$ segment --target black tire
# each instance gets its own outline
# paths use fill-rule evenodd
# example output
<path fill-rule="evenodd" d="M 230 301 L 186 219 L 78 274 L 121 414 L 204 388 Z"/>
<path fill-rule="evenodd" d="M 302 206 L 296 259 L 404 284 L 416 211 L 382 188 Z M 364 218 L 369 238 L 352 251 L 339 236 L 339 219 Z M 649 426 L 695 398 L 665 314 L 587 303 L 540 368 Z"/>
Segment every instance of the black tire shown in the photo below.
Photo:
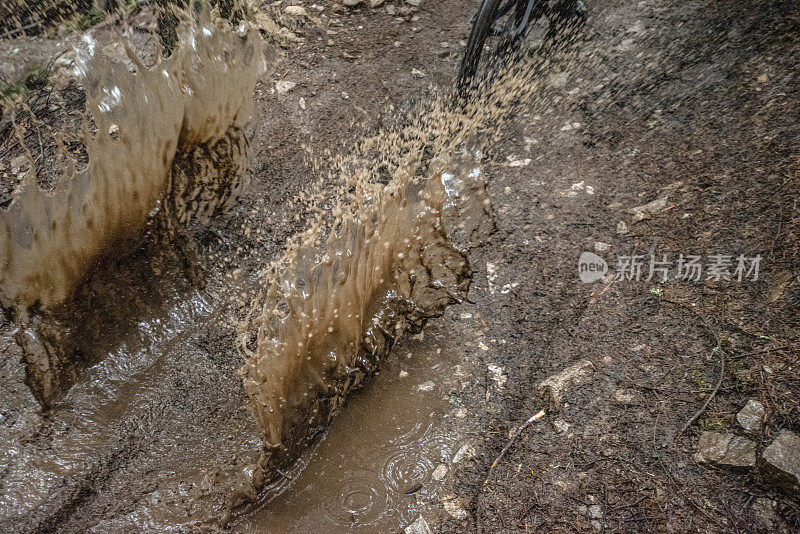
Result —
<path fill-rule="evenodd" d="M 492 30 L 502 0 L 483 0 L 474 22 L 472 28 L 461 64 L 458 79 L 458 91 L 463 95 L 469 87 L 477 71 L 485 43 Z"/>

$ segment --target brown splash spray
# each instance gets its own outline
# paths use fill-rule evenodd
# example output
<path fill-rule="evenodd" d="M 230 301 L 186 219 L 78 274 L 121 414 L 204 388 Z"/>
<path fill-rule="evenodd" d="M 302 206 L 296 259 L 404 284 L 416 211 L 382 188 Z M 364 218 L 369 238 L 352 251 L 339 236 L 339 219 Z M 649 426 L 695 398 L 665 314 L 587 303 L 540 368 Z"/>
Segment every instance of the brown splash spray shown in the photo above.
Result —
<path fill-rule="evenodd" d="M 418 331 L 427 319 L 442 314 L 446 306 L 465 297 L 471 273 L 465 250 L 457 248 L 452 240 L 459 229 L 470 236 L 486 225 L 489 206 L 475 150 L 450 151 L 447 159 L 435 159 L 424 172 L 430 179 L 415 176 L 415 164 L 400 167 L 388 185 L 355 183 L 357 202 L 344 205 L 352 211 L 338 213 L 332 231 L 320 246 L 314 229 L 307 234 L 305 242 L 292 248 L 275 269 L 260 301 L 261 310 L 249 328 L 258 330 L 254 349 L 244 348 L 248 355 L 242 374 L 256 416 L 265 433 L 268 449 L 261 469 L 268 479 L 272 471 L 291 462 L 329 422 L 349 392 L 371 373 L 403 331 Z M 468 210 L 474 217 L 462 217 Z"/>
<path fill-rule="evenodd" d="M 142 233 L 151 214 L 162 204 L 173 211 L 179 221 L 195 215 L 207 216 L 225 206 L 244 176 L 248 153 L 245 129 L 251 118 L 255 82 L 265 68 L 263 45 L 256 29 L 231 28 L 226 21 L 214 22 L 205 14 L 197 22 L 183 21 L 181 44 L 168 59 L 161 59 L 151 69 L 144 66 L 128 45 L 126 59 L 111 59 L 87 33 L 76 58 L 76 73 L 83 82 L 89 119 L 85 121 L 84 139 L 89 157 L 88 167 L 77 170 L 73 162 L 50 193 L 37 186 L 34 159 L 28 155 L 31 168 L 7 210 L 0 211 L 0 304 L 22 313 L 35 304 L 47 309 L 66 299 L 102 254 L 126 244 Z"/>
<path fill-rule="evenodd" d="M 504 123 L 526 103 L 526 112 L 540 111 L 550 92 L 541 75 L 574 49 L 571 42 L 550 54 L 526 55 L 502 68 L 496 77 L 482 85 L 473 99 L 452 106 L 448 99 L 435 97 L 413 111 L 406 125 L 384 131 L 360 144 L 352 158 L 335 158 L 332 163 L 338 174 L 332 182 L 340 186 L 340 198 L 326 239 L 320 239 L 319 221 L 326 220 L 325 210 L 319 209 L 317 224 L 290 246 L 284 258 L 271 266 L 264 287 L 242 329 L 240 343 L 246 361 L 241 373 L 253 410 L 265 435 L 265 452 L 260 466 L 252 471 L 252 490 L 275 478 L 326 427 L 348 394 L 372 371 L 402 332 L 421 328 L 426 319 L 442 314 L 446 306 L 465 297 L 471 272 L 465 250 L 481 242 L 495 228 L 480 164 L 484 149 L 503 133 Z M 384 187 L 377 178 L 388 173 L 392 177 Z M 326 195 L 313 192 L 306 198 Z"/>

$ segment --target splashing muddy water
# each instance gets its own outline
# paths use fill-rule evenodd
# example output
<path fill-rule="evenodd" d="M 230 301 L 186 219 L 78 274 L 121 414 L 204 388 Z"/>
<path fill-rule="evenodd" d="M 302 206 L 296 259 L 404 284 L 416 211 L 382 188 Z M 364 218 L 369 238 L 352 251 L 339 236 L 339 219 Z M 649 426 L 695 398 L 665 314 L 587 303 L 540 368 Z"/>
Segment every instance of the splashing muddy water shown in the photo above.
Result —
<path fill-rule="evenodd" d="M 286 269 L 272 278 L 263 298 L 255 351 L 244 347 L 249 356 L 243 373 L 245 388 L 252 400 L 255 414 L 267 437 L 267 455 L 262 466 L 270 480 L 270 472 L 293 461 L 328 424 L 351 389 L 358 386 L 365 375 L 372 373 L 403 331 L 421 329 L 427 319 L 441 314 L 445 307 L 464 298 L 471 275 L 465 251 L 455 248 L 447 233 L 460 223 L 452 219 L 461 205 L 474 204 L 485 214 L 489 209 L 479 165 L 480 151 L 460 153 L 461 162 L 434 160 L 426 171 L 431 179 L 417 178 L 404 167 L 389 184 L 356 184 L 358 198 L 364 199 L 351 213 L 339 214 L 332 224 L 339 229 L 330 233 L 321 250 L 313 245 L 318 238 L 312 229 L 305 244 L 296 245 L 275 269 Z M 482 219 L 472 219 L 480 227 Z"/>
<path fill-rule="evenodd" d="M 159 472 L 179 464 L 167 478 L 143 489 L 132 513 L 113 503 L 102 503 L 106 526 L 148 528 L 225 522 L 235 507 L 255 498 L 269 484 L 257 504 L 283 502 L 278 495 L 287 488 L 283 473 L 317 441 L 351 392 L 384 364 L 389 351 L 404 332 L 412 332 L 465 296 L 471 277 L 467 251 L 493 230 L 482 166 L 486 146 L 507 111 L 505 104 L 532 89 L 523 76 L 478 102 L 453 107 L 447 97 L 435 95 L 415 108 L 404 127 L 387 129 L 357 146 L 354 154 L 327 162 L 334 171 L 327 181 L 309 192 L 316 205 L 310 231 L 298 234 L 281 257 L 268 264 L 266 280 L 222 288 L 219 279 L 211 296 L 190 290 L 175 299 L 199 313 L 176 316 L 180 325 L 165 324 L 156 313 L 143 312 L 134 333 L 104 339 L 105 358 L 80 377 L 44 426 L 62 425 L 52 436 L 60 445 L 52 450 L 17 449 L 12 454 L 29 459 L 10 472 L 15 485 L 2 499 L 18 511 L 16 524 L 44 525 L 94 509 L 79 496 L 110 480 L 123 484 L 128 469 Z M 194 89 L 176 71 L 143 68 L 130 54 L 121 64 L 96 53 L 86 55 L 87 106 L 98 114 L 89 144 L 90 166 L 74 175 L 76 183 L 90 187 L 93 168 L 112 177 L 115 159 L 92 165 L 93 146 L 123 146 L 128 125 L 146 121 L 142 112 L 155 102 L 146 91 L 129 103 L 124 81 L 109 85 L 117 76 L 128 81 L 150 76 L 183 104 L 167 113 L 172 129 L 157 134 L 165 145 L 144 143 L 158 154 L 172 155 L 172 164 L 149 160 L 156 174 L 142 173 L 144 191 L 155 190 L 151 202 L 182 222 L 196 215 L 214 216 L 228 200 L 242 178 L 247 151 L 245 131 L 253 86 L 261 70 L 256 36 L 201 25 L 186 34 L 186 44 L 197 38 L 197 50 L 181 48 L 162 64 L 178 69 L 179 58 L 192 70 L 212 69 L 225 56 L 247 72 L 234 88 L 228 78 Z M 346 530 L 352 513 L 371 526 L 409 521 L 414 506 L 397 515 L 387 514 L 440 459 L 452 456 L 454 444 L 430 418 L 446 411 L 439 395 L 408 403 L 410 419 L 384 428 L 391 444 L 364 443 L 363 471 L 339 472 L 350 489 L 330 511 L 330 521 Z M 192 344 L 199 333 L 227 323 L 234 292 L 257 293 L 236 344 L 232 337 L 223 341 L 246 354 L 240 379 L 228 361 L 195 360 Z M 8 284 L 16 306 L 62 302 L 81 278 L 64 268 L 60 286 L 29 283 L 19 269 Z M 104 218 L 109 227 L 88 241 L 87 259 L 117 248 L 119 234 L 139 233 L 153 213 L 133 206 L 132 213 Z M 13 206 L 43 206 L 30 221 L 55 219 L 47 196 L 34 186 L 35 170 L 12 206 L 14 224 L 22 218 Z M 354 440 L 342 438 L 363 414 L 351 412 L 316 451 L 329 459 L 336 449 L 356 451 Z M 205 401 L 231 422 L 223 436 L 196 427 Z M 223 108 L 204 109 L 197 103 L 217 97 L 202 91 L 215 85 L 228 87 Z M 422 362 L 434 369 L 425 378 L 439 377 L 443 360 L 431 353 Z M 34 511 L 53 494 L 53 487 L 63 487 L 60 500 L 42 512 Z M 54 194 L 88 194 L 61 179 Z M 365 473 L 375 465 L 388 489 L 379 489 Z M 255 418 L 246 422 L 237 417 L 246 395 Z M 110 187 L 104 214 L 125 200 Z M 386 400 L 398 395 L 409 397 L 411 387 L 385 387 Z M 78 405 L 88 416 L 75 425 L 70 411 Z M 130 163 L 135 155 L 120 148 L 111 153 Z M 170 448 L 174 442 L 191 443 L 196 431 L 197 448 Z M 249 250 L 262 265 L 269 260 L 254 246 Z M 317 484 L 325 474 L 312 468 L 307 476 Z M 155 452 L 166 464 L 143 458 L 143 451 Z M 30 466 L 36 466 L 33 488 L 25 480 Z M 82 467 L 74 459 L 83 457 L 100 458 Z M 54 239 L 48 238 L 40 250 L 52 252 Z M 385 417 L 377 409 L 366 414 L 367 419 Z M 291 472 L 303 477 L 303 461 Z M 90 79 L 108 81 L 93 88 Z M 331 201 L 330 183 L 337 189 Z"/>
<path fill-rule="evenodd" d="M 238 32 L 205 17 L 196 23 L 185 22 L 180 30 L 184 46 L 148 69 L 125 42 L 126 59 L 111 59 L 87 33 L 76 55 L 76 70 L 86 90 L 85 141 L 89 160 L 87 167 L 79 170 L 71 160 L 52 192 L 42 191 L 36 180 L 36 161 L 28 149 L 27 158 L 31 168 L 7 210 L 0 211 L 0 294 L 3 306 L 23 312 L 35 304 L 47 309 L 64 301 L 102 256 L 113 250 L 115 254 L 143 231 L 146 223 L 164 198 L 181 221 L 193 214 L 209 216 L 225 206 L 241 184 L 248 164 L 245 129 L 251 119 L 254 85 L 266 66 L 258 32 L 241 27 Z"/>
<path fill-rule="evenodd" d="M 444 465 L 449 465 L 460 446 L 458 433 L 452 431 L 452 422 L 448 415 L 452 406 L 442 397 L 453 385 L 454 373 L 463 357 L 454 333 L 436 321 L 426 326 L 424 335 L 411 336 L 399 341 L 392 351 L 397 355 L 382 362 L 379 374 L 367 387 L 353 395 L 318 445 L 306 451 L 284 477 L 266 487 L 260 499 L 261 505 L 232 524 L 233 532 L 259 532 L 278 533 L 322 531 L 341 534 L 354 531 L 388 532 L 410 523 L 437 497 L 434 487 Z"/>

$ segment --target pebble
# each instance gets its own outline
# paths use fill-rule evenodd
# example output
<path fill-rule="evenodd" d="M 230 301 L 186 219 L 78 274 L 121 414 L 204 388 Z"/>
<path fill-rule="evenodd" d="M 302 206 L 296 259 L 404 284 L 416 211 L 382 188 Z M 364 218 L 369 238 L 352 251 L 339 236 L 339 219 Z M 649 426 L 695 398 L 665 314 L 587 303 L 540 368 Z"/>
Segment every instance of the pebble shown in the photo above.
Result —
<path fill-rule="evenodd" d="M 435 469 L 432 474 L 432 476 L 435 480 L 439 481 L 443 480 L 446 475 L 447 471 L 447 466 L 443 464 L 439 464 Z"/>
<path fill-rule="evenodd" d="M 545 401 L 556 404 L 560 403 L 564 394 L 568 390 L 586 382 L 594 375 L 595 369 L 594 365 L 589 361 L 584 359 L 556 374 L 549 377 L 541 382 L 538 387 L 538 391 Z"/>
<path fill-rule="evenodd" d="M 756 444 L 750 439 L 732 434 L 724 434 L 705 430 L 698 441 L 698 450 L 695 456 L 695 460 L 700 463 L 711 463 L 739 467 L 753 467 L 756 463 Z"/>
<path fill-rule="evenodd" d="M 456 453 L 451 460 L 455 464 L 465 460 L 471 460 L 478 454 L 474 446 L 466 442 Z"/>
<path fill-rule="evenodd" d="M 635 390 L 629 389 L 617 389 L 614 394 L 613 398 L 615 402 L 621 405 L 632 405 L 636 404 L 635 400 L 636 396 Z"/>
<path fill-rule="evenodd" d="M 285 8 L 285 11 L 287 14 L 299 16 L 307 16 L 306 10 L 302 6 L 290 5 Z"/>
<path fill-rule="evenodd" d="M 432 381 L 427 381 L 418 385 L 417 388 L 418 391 L 428 391 L 432 390 L 435 386 L 435 383 Z"/>
<path fill-rule="evenodd" d="M 431 534 L 431 531 L 424 517 L 419 515 L 414 522 L 405 527 L 404 532 L 406 534 Z"/>
<path fill-rule="evenodd" d="M 513 156 L 508 156 L 509 162 L 507 165 L 509 167 L 521 167 L 526 166 L 530 164 L 532 160 L 529 158 L 517 159 Z"/>
<path fill-rule="evenodd" d="M 664 196 L 647 204 L 631 208 L 630 211 L 633 215 L 633 222 L 637 222 L 648 218 L 653 214 L 658 212 L 666 208 L 668 197 Z"/>
<path fill-rule="evenodd" d="M 755 400 L 750 399 L 742 409 L 737 413 L 736 417 L 737 421 L 744 430 L 754 432 L 760 430 L 764 420 L 765 410 L 764 405 Z"/>
<path fill-rule="evenodd" d="M 466 511 L 463 507 L 460 499 L 454 496 L 442 496 L 442 503 L 445 510 L 452 518 L 460 520 L 466 519 L 468 515 Z"/>
<path fill-rule="evenodd" d="M 786 429 L 780 431 L 776 439 L 763 452 L 762 457 L 766 465 L 768 473 L 772 473 L 775 484 L 784 486 L 796 495 L 800 497 L 800 436 Z"/>
<path fill-rule="evenodd" d="M 491 375 L 491 379 L 495 382 L 497 389 L 503 389 L 507 380 L 507 377 L 503 368 L 495 364 L 491 363 L 487 364 L 487 368 Z"/>
<path fill-rule="evenodd" d="M 10 167 L 13 174 L 19 174 L 20 170 L 27 166 L 28 161 L 26 156 L 24 154 L 16 157 L 12 159 Z"/>
<path fill-rule="evenodd" d="M 289 81 L 283 80 L 279 80 L 281 81 L 276 82 L 275 87 L 276 91 L 280 94 L 286 93 L 290 91 L 296 87 L 296 82 Z"/>
<path fill-rule="evenodd" d="M 557 419 L 553 421 L 553 426 L 558 433 L 565 433 L 570 429 L 570 424 L 562 419 Z"/>

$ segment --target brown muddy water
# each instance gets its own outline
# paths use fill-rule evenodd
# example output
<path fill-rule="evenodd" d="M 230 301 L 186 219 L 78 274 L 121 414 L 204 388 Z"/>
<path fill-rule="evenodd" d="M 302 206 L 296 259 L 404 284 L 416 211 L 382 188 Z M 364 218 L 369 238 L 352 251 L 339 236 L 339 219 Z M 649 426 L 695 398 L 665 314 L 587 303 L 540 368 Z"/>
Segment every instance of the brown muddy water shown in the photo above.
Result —
<path fill-rule="evenodd" d="M 446 393 L 458 378 L 463 355 L 442 324 L 423 325 L 465 297 L 472 277 L 468 251 L 492 233 L 492 213 L 482 167 L 486 146 L 518 102 L 540 102 L 547 94 L 535 79 L 544 62 L 512 64 L 502 84 L 486 88 L 480 99 L 455 107 L 446 95 L 431 94 L 396 125 L 362 141 L 352 152 L 324 162 L 330 173 L 298 196 L 297 205 L 309 206 L 306 229 L 291 238 L 277 259 L 260 250 L 258 238 L 245 247 L 246 263 L 259 266 L 241 277 L 236 261 L 210 261 L 203 284 L 183 275 L 196 267 L 191 245 L 160 259 L 142 252 L 117 262 L 121 243 L 186 241 L 184 228 L 220 215 L 239 193 L 246 196 L 253 86 L 265 67 L 261 37 L 244 23 L 236 28 L 202 18 L 181 28 L 182 43 L 170 58 L 146 68 L 123 39 L 123 60 L 99 52 L 91 37 L 85 38 L 76 61 L 87 93 L 85 169 L 68 162 L 51 195 L 39 188 L 35 160 L 22 132 L 17 135 L 31 170 L 0 217 L 3 305 L 16 322 L 4 335 L 8 352 L 1 379 L 9 386 L 9 411 L 19 418 L 1 434 L 13 445 L 1 451 L 3 527 L 12 530 L 165 530 L 229 524 L 239 532 L 387 532 L 411 522 L 436 495 L 431 480 L 440 479 L 461 446 Z M 116 273 L 150 272 L 149 284 L 113 282 Z M 272 224 L 271 217 L 255 215 L 256 224 Z M 376 376 L 367 388 L 356 392 L 366 377 Z"/>
<path fill-rule="evenodd" d="M 266 489 L 259 508 L 246 514 L 232 525 L 234 532 L 369 532 L 390 532 L 413 521 L 435 497 L 434 472 L 448 466 L 459 445 L 459 435 L 454 430 L 451 405 L 445 396 L 453 379 L 453 368 L 460 362 L 460 356 L 454 348 L 448 332 L 442 331 L 439 324 L 431 324 L 423 334 L 400 343 L 395 349 L 396 355 L 383 365 L 379 374 L 367 387 L 355 393 L 317 445 L 303 456 L 285 478 Z"/>

